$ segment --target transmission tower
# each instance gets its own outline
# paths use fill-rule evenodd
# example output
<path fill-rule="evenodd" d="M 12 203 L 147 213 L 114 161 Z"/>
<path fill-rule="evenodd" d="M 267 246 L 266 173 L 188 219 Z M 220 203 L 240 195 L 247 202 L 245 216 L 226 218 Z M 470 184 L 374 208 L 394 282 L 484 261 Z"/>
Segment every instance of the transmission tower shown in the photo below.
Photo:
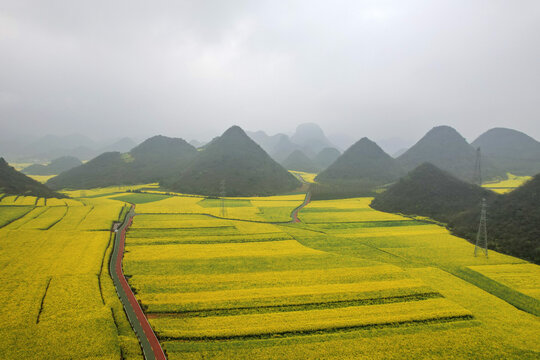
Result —
<path fill-rule="evenodd" d="M 481 214 L 479 226 L 476 241 L 474 252 L 474 256 L 476 257 L 479 251 L 483 252 L 487 259 L 488 256 L 487 239 L 487 232 L 486 209 L 486 200 L 482 198 Z"/>
<path fill-rule="evenodd" d="M 227 217 L 227 210 L 225 202 L 226 191 L 225 190 L 225 182 L 224 178 L 221 182 L 221 192 L 220 190 L 221 196 L 221 217 Z"/>
<path fill-rule="evenodd" d="M 476 151 L 476 157 L 474 171 L 473 179 L 473 183 L 477 184 L 479 186 L 483 185 L 482 184 L 481 162 L 481 151 L 479 146 Z"/>

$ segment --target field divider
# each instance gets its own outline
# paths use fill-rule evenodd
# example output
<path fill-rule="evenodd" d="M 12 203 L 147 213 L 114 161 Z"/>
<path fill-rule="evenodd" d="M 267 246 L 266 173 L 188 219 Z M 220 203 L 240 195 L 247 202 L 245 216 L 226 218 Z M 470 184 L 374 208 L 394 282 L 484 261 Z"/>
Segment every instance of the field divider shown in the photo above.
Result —
<path fill-rule="evenodd" d="M 274 312 L 280 312 L 299 311 L 319 309 L 330 309 L 355 306 L 364 306 L 416 301 L 438 298 L 444 298 L 439 292 L 424 292 L 426 293 L 411 294 L 386 297 L 375 297 L 371 298 L 315 302 L 294 304 L 270 305 L 238 307 L 230 308 L 220 308 L 202 309 L 172 312 L 147 311 L 147 318 L 177 317 L 181 317 L 220 316 L 226 316 L 244 314 Z"/>
<path fill-rule="evenodd" d="M 52 223 L 48 226 L 42 229 L 43 230 L 48 230 L 50 229 L 57 224 L 62 220 L 63 220 L 66 215 L 67 215 L 69 207 L 70 206 L 66 205 L 64 214 L 57 220 Z"/>
<path fill-rule="evenodd" d="M 44 293 L 41 300 L 40 305 L 39 311 L 36 320 L 36 324 L 39 324 L 40 319 L 43 309 L 45 299 L 52 279 L 52 277 L 49 277 Z"/>
<path fill-rule="evenodd" d="M 21 219 L 37 207 L 33 206 L 31 206 L 28 211 L 24 213 L 18 217 L 15 218 L 10 220 L 4 224 L 0 226 L 0 228 L 1 228 L 5 227 L 14 222 L 20 219 Z"/>
<path fill-rule="evenodd" d="M 399 321 L 376 323 L 362 324 L 332 327 L 321 329 L 290 331 L 283 331 L 270 333 L 250 334 L 239 335 L 217 336 L 161 336 L 162 341 L 182 341 L 187 342 L 191 341 L 195 342 L 216 341 L 262 339 L 266 339 L 278 337 L 295 336 L 332 333 L 368 329 L 373 329 L 394 328 L 406 326 L 410 326 L 445 323 L 459 321 L 466 321 L 473 320 L 475 316 L 468 314 L 456 315 L 437 317 L 426 319 L 416 319 Z"/>

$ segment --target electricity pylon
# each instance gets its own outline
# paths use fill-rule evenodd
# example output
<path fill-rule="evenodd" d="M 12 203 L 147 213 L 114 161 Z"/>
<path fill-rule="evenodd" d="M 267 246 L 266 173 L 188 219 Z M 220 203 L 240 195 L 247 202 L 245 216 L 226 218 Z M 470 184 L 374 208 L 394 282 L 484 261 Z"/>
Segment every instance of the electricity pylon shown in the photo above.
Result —
<path fill-rule="evenodd" d="M 473 183 L 478 185 L 479 186 L 483 185 L 482 184 L 481 164 L 481 152 L 480 147 L 478 147 L 476 152 L 476 156 L 474 172 L 473 179 Z"/>
<path fill-rule="evenodd" d="M 225 203 L 225 198 L 226 194 L 225 189 L 225 182 L 224 178 L 221 182 L 221 217 L 227 217 L 227 211 Z"/>
<path fill-rule="evenodd" d="M 487 259 L 488 255 L 487 233 L 486 206 L 486 202 L 485 197 L 482 201 L 481 213 L 479 226 L 477 234 L 476 242 L 474 251 L 474 255 L 476 258 L 478 251 L 482 251 Z"/>

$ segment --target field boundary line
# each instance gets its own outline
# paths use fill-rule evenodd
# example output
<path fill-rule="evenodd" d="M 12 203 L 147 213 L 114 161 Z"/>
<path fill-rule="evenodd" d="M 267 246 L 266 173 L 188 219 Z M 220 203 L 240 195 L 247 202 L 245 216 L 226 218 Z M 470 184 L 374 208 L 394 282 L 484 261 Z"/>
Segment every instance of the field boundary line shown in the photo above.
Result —
<path fill-rule="evenodd" d="M 38 314 L 36 321 L 36 324 L 38 324 L 40 320 L 41 315 L 43 310 L 44 302 L 49 288 L 52 278 L 53 277 L 49 277 L 45 290 L 40 303 L 40 306 Z"/>
<path fill-rule="evenodd" d="M 468 314 L 464 315 L 460 315 L 440 317 L 436 317 L 427 319 L 409 320 L 390 322 L 354 325 L 321 329 L 290 331 L 283 331 L 271 333 L 266 333 L 242 335 L 218 336 L 166 336 L 162 337 L 163 341 L 192 341 L 225 340 L 262 339 L 273 338 L 277 336 L 293 336 L 319 334 L 340 332 L 345 331 L 352 331 L 362 329 L 370 329 L 387 328 L 407 326 L 412 326 L 426 324 L 441 323 L 467 320 L 473 320 L 475 316 Z"/>
<path fill-rule="evenodd" d="M 18 217 L 11 220 L 0 226 L 0 228 L 2 228 L 9 225 L 10 224 L 20 219 L 21 219 L 37 207 L 33 206 L 28 206 L 31 208 L 28 211 Z"/>

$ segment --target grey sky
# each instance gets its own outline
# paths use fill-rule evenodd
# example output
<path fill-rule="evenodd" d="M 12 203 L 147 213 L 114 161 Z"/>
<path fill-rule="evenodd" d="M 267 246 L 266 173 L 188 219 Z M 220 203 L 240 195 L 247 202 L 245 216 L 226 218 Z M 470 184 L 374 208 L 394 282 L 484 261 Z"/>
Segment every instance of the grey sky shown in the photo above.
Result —
<path fill-rule="evenodd" d="M 13 133 L 54 134 L 85 133 L 92 137 L 115 135 L 144 137 L 159 133 L 187 138 L 207 137 L 236 123 L 248 130 L 264 130 L 271 134 L 291 131 L 301 122 L 316 122 L 329 134 L 344 133 L 356 138 L 367 136 L 374 139 L 397 137 L 416 140 L 434 125 L 447 124 L 453 126 L 470 140 L 491 127 L 499 126 L 516 128 L 540 140 L 540 0 L 359 1 L 95 1 L 0 0 L 0 128 L 4 135 Z"/>

